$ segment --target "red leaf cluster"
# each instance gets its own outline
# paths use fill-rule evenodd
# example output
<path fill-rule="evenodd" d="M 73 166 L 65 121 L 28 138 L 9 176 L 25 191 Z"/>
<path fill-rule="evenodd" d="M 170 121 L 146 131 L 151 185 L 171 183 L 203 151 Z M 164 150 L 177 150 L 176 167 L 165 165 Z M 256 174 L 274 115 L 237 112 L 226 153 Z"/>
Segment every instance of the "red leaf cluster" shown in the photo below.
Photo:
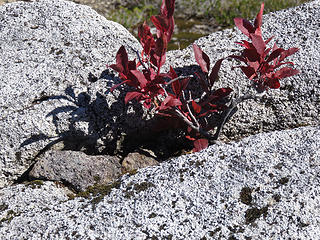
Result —
<path fill-rule="evenodd" d="M 265 41 L 263 39 L 261 30 L 263 9 L 265 4 L 261 3 L 261 8 L 256 17 L 253 26 L 247 19 L 237 18 L 234 19 L 235 24 L 241 32 L 247 36 L 251 41 L 242 40 L 242 42 L 236 42 L 244 48 L 240 56 L 229 56 L 245 63 L 245 66 L 239 66 L 242 71 L 249 79 L 254 81 L 257 89 L 261 92 L 270 88 L 275 89 L 279 88 L 280 84 L 279 80 L 299 73 L 299 71 L 287 66 L 280 69 L 278 68 L 286 64 L 293 65 L 293 62 L 283 62 L 286 58 L 300 50 L 297 48 L 291 48 L 287 50 L 278 47 L 274 44 L 273 48 L 267 48 L 267 44 L 271 41 L 273 37 L 270 38 Z"/>
<path fill-rule="evenodd" d="M 160 74 L 160 70 L 165 62 L 168 41 L 170 40 L 173 32 L 174 26 L 173 14 L 174 10 L 174 4 L 175 0 L 163 0 L 161 7 L 161 11 L 159 15 L 150 17 L 157 30 L 157 35 L 156 40 L 150 31 L 150 27 L 145 23 L 139 27 L 138 34 L 143 50 L 141 57 L 137 63 L 134 61 L 128 61 L 128 56 L 124 47 L 122 46 L 117 53 L 116 58 L 116 64 L 108 66 L 118 72 L 120 77 L 124 81 L 113 87 L 111 91 L 113 90 L 122 84 L 126 84 L 137 89 L 132 92 L 128 92 L 125 98 L 125 103 L 126 103 L 132 100 L 136 100 L 143 103 L 146 108 L 150 108 L 155 98 L 160 95 L 164 95 L 164 90 L 160 85 L 165 83 L 164 78 L 168 75 L 164 74 Z M 139 69 L 139 66 L 143 66 L 143 70 Z"/>
<path fill-rule="evenodd" d="M 222 61 L 225 59 L 219 59 L 212 68 L 209 75 L 210 65 L 210 60 L 206 53 L 201 50 L 200 47 L 193 43 L 193 48 L 196 60 L 200 67 L 202 71 L 201 73 L 196 73 L 201 86 L 204 92 L 206 92 L 206 99 L 201 104 L 201 106 L 205 106 L 210 109 L 204 115 L 214 112 L 218 112 L 219 110 L 223 109 L 224 105 L 222 104 L 216 104 L 222 101 L 221 100 L 227 98 L 233 90 L 230 88 L 222 88 L 215 90 L 213 88 L 214 83 L 218 80 L 218 73 L 221 67 Z"/>
<path fill-rule="evenodd" d="M 135 100 L 143 104 L 145 108 L 152 109 L 158 114 L 167 118 L 166 125 L 170 124 L 174 127 L 183 128 L 181 122 L 186 126 L 186 138 L 193 142 L 193 151 L 197 152 L 209 146 L 209 140 L 216 140 L 230 113 L 236 108 L 235 101 L 229 97 L 233 90 L 228 87 L 215 89 L 214 85 L 218 78 L 218 74 L 224 59 L 219 59 L 212 67 L 208 55 L 195 44 L 193 46 L 196 61 L 202 70 L 194 73 L 204 93 L 196 99 L 187 87 L 193 76 L 179 76 L 171 66 L 169 72 L 161 73 L 161 68 L 165 62 L 168 43 L 172 36 L 174 28 L 174 10 L 175 0 L 162 0 L 161 8 L 159 15 L 150 17 L 157 30 L 156 37 L 152 35 L 149 26 L 145 23 L 139 27 L 138 34 L 143 50 L 137 61 L 129 61 L 127 52 L 124 46 L 120 47 L 116 55 L 116 64 L 108 66 L 118 72 L 122 82 L 112 87 L 111 91 L 123 83 L 135 89 L 125 95 L 125 101 L 126 105 L 129 101 Z M 272 37 L 264 41 L 261 29 L 264 4 L 263 3 L 253 25 L 247 20 L 240 18 L 234 19 L 236 26 L 248 37 L 249 41 L 243 40 L 237 43 L 244 48 L 239 56 L 232 55 L 228 57 L 244 63 L 246 65 L 238 66 L 249 79 L 254 81 L 257 90 L 262 91 L 272 88 L 280 88 L 279 80 L 299 73 L 299 71 L 287 66 L 280 68 L 284 64 L 294 65 L 292 62 L 283 62 L 286 58 L 297 52 L 298 48 L 283 49 L 274 44 L 273 48 L 267 48 L 267 44 L 271 41 Z M 211 126 L 208 120 L 214 113 L 221 117 L 218 126 Z M 213 137 L 208 133 L 213 131 L 217 127 L 215 135 Z M 178 119 L 180 123 L 176 124 Z"/>

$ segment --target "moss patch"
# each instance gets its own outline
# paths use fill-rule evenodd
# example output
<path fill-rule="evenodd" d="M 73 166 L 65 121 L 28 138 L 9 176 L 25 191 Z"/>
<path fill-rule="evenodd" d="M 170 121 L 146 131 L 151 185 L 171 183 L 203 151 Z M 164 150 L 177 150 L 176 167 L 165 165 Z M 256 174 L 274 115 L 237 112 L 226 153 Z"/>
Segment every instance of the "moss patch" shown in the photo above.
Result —
<path fill-rule="evenodd" d="M 155 187 L 155 185 L 149 182 L 143 182 L 139 184 L 128 184 L 128 187 L 126 188 L 124 197 L 126 198 L 130 198 L 134 196 L 137 193 L 139 193 L 148 189 L 151 187 Z"/>
<path fill-rule="evenodd" d="M 74 198 L 79 197 L 87 198 L 87 199 L 91 198 L 90 202 L 92 203 L 93 207 L 94 207 L 100 202 L 103 200 L 104 196 L 109 195 L 113 188 L 119 189 L 120 185 L 121 185 L 120 181 L 116 181 L 112 183 L 107 185 L 102 185 L 96 184 L 87 188 L 87 190 L 80 192 L 76 194 L 68 194 L 69 200 L 73 200 Z"/>
<path fill-rule="evenodd" d="M 0 207 L 0 211 L 3 211 L 8 209 L 8 205 L 6 204 L 1 204 Z"/>
<path fill-rule="evenodd" d="M 30 182 L 25 182 L 25 185 L 34 189 L 41 188 L 42 184 L 43 186 L 44 184 L 43 180 L 34 180 Z"/>
<path fill-rule="evenodd" d="M 19 214 L 21 213 L 17 213 L 12 210 L 9 210 L 7 213 L 6 217 L 5 217 L 1 219 L 0 220 L 0 224 L 4 222 L 10 223 L 14 217 L 21 215 Z"/>

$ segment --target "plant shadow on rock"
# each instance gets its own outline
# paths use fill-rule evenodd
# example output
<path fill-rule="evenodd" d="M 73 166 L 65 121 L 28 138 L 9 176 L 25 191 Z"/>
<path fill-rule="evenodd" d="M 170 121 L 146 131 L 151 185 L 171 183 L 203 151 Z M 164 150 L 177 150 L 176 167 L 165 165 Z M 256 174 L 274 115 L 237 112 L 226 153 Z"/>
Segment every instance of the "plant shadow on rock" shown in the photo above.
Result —
<path fill-rule="evenodd" d="M 163 161 L 174 156 L 178 156 L 191 150 L 193 144 L 185 138 L 181 131 L 181 123 L 176 122 L 176 128 L 172 128 L 167 119 L 155 117 L 142 121 L 144 112 L 141 104 L 135 103 L 124 105 L 124 98 L 125 92 L 121 91 L 120 96 L 114 98 L 111 104 L 108 102 L 107 93 L 95 92 L 95 96 L 88 91 L 84 91 L 76 94 L 74 87 L 68 86 L 62 95 L 52 96 L 45 96 L 40 99 L 35 100 L 33 104 L 38 104 L 42 102 L 55 100 L 62 101 L 66 101 L 70 103 L 59 107 L 48 113 L 45 117 L 52 117 L 52 123 L 54 124 L 57 137 L 49 136 L 45 134 L 35 134 L 22 143 L 20 147 L 26 146 L 38 141 L 52 139 L 38 154 L 34 159 L 44 152 L 50 149 L 63 150 L 81 151 L 89 155 L 117 155 L 123 158 L 131 152 L 139 152 L 146 155 L 155 155 L 157 161 Z M 90 73 L 88 78 L 89 84 L 88 88 L 97 81 L 106 80 L 110 81 L 107 85 L 107 92 L 118 79 L 107 69 L 101 73 L 99 78 Z M 61 130 L 61 125 L 68 121 L 68 130 Z M 132 125 L 134 121 L 140 121 L 139 127 L 133 128 Z M 127 110 L 131 107 L 131 111 Z"/>

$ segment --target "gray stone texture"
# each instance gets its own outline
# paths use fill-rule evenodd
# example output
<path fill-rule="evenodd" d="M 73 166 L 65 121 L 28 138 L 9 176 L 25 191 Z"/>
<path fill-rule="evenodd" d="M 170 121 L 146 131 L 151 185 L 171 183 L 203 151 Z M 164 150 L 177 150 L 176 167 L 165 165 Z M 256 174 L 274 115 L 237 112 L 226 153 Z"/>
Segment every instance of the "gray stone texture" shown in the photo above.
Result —
<path fill-rule="evenodd" d="M 320 208 L 319 181 L 320 164 L 319 89 L 320 77 L 319 37 L 320 1 L 314 1 L 295 8 L 265 15 L 263 29 L 266 38 L 274 34 L 279 47 L 300 47 L 300 52 L 290 58 L 303 73 L 282 81 L 282 89 L 269 92 L 269 96 L 260 102 L 248 102 L 242 105 L 223 133 L 225 138 L 239 138 L 259 132 L 290 128 L 303 125 L 315 125 L 296 129 L 257 134 L 234 142 L 216 144 L 198 153 L 174 158 L 157 166 L 140 170 L 134 175 L 123 175 L 111 191 L 103 189 L 102 195 L 69 200 L 65 188 L 53 182 L 45 182 L 36 186 L 20 184 L 5 186 L 24 172 L 39 155 L 48 148 L 71 150 L 88 150 L 91 144 L 94 150 L 105 149 L 105 141 L 115 138 L 119 132 L 125 131 L 123 124 L 128 127 L 138 123 L 132 116 L 128 119 L 122 115 L 125 110 L 123 103 L 118 101 L 119 91 L 115 91 L 115 96 L 104 92 L 119 80 L 108 73 L 102 74 L 106 64 L 114 63 L 115 53 L 121 44 L 139 49 L 139 44 L 124 28 L 101 17 L 89 8 L 69 2 L 40 0 L 35 2 L 21 2 L 0 6 L 0 161 L 0 230 L 0 239 L 143 239 L 155 237 L 159 239 L 197 239 L 203 237 L 217 239 L 318 239 L 320 230 Z M 232 29 L 212 34 L 196 41 L 214 61 L 239 49 L 232 43 L 243 38 L 237 30 Z M 231 67 L 234 63 L 225 62 L 217 85 L 234 87 L 236 91 L 245 92 L 248 84 L 240 72 L 231 72 Z M 191 47 L 185 50 L 168 52 L 168 62 L 185 73 L 196 68 Z M 97 81 L 89 77 L 90 72 L 101 80 Z"/>
<path fill-rule="evenodd" d="M 274 39 L 267 45 L 271 48 L 276 41 L 278 47 L 286 49 L 293 47 L 299 47 L 300 51 L 286 59 L 295 63 L 295 68 L 300 70 L 301 74 L 281 80 L 281 88 L 276 90 L 270 90 L 265 98 L 259 101 L 250 100 L 239 105 L 239 110 L 233 117 L 225 127 L 221 139 L 227 138 L 232 139 L 236 139 L 260 132 L 266 132 L 276 130 L 288 129 L 294 127 L 319 124 L 320 108 L 320 53 L 319 49 L 320 43 L 320 30 L 319 26 L 320 12 L 320 1 L 312 1 L 312 2 L 290 9 L 280 11 L 264 15 L 263 18 L 262 31 L 265 40 L 274 35 Z M 216 60 L 235 54 L 242 48 L 234 42 L 247 39 L 247 37 L 235 28 L 213 33 L 206 37 L 201 38 L 195 42 L 198 45 L 205 51 L 211 60 L 211 67 Z M 234 61 L 224 61 L 220 73 L 216 87 L 230 87 L 234 89 L 234 93 L 242 95 L 248 91 L 248 86 L 250 82 L 241 71 L 241 69 L 231 70 L 232 66 L 240 65 Z M 194 72 L 196 63 L 191 45 L 187 49 L 180 51 L 172 51 L 167 54 L 167 68 L 170 63 L 175 68 L 185 71 Z"/>
<path fill-rule="evenodd" d="M 82 198 L 68 199 L 63 189 L 50 182 L 46 182 L 39 189 L 21 184 L 0 189 L 0 239 L 145 239 L 149 238 L 166 239 L 199 239 L 203 237 L 210 239 L 318 239 L 320 230 L 320 177 L 320 126 L 299 128 L 291 130 L 260 134 L 246 138 L 240 141 L 227 144 L 214 145 L 196 154 L 190 154 L 175 158 L 158 166 L 142 169 L 134 175 L 124 175 L 117 186 L 108 194 L 102 198 L 94 195 L 88 199 Z"/>
<path fill-rule="evenodd" d="M 114 63 L 116 53 L 121 45 L 126 46 L 131 57 L 136 56 L 133 50 L 140 50 L 141 46 L 135 38 L 119 24 L 107 20 L 88 7 L 66 1 L 52 0 L 42 0 L 33 2 L 17 2 L 0 6 L 0 166 L 0 188 L 16 179 L 28 168 L 41 150 L 50 147 L 61 149 L 72 150 L 102 151 L 107 148 L 114 148 L 107 143 L 115 139 L 119 131 L 124 133 L 127 128 L 121 126 L 129 125 L 129 129 L 135 129 L 141 121 L 134 120 L 133 111 L 126 109 L 118 90 L 107 94 L 107 90 L 120 80 L 106 70 L 106 65 Z M 129 121 L 123 112 L 131 113 Z"/>
<path fill-rule="evenodd" d="M 121 174 L 121 169 L 120 158 L 113 156 L 90 156 L 78 151 L 47 151 L 37 159 L 37 161 L 29 173 L 29 177 L 32 179 L 39 179 L 62 182 L 76 191 L 85 191 L 89 186 L 103 184 L 107 184 L 116 180 Z"/>
<path fill-rule="evenodd" d="M 132 152 L 134 153 L 129 153 L 124 159 L 122 162 L 122 171 L 124 172 L 128 172 L 136 170 L 150 166 L 154 166 L 159 164 L 160 163 L 156 161 L 154 157 L 147 156 L 147 155 L 136 152 Z"/>

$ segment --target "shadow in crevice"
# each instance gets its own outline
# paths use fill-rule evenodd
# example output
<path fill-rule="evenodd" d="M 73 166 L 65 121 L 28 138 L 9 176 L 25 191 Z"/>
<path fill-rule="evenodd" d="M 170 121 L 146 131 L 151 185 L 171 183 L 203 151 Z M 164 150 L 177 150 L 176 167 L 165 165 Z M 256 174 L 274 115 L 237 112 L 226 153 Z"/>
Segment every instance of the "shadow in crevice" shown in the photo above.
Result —
<path fill-rule="evenodd" d="M 39 141 L 44 141 L 48 142 L 47 144 L 33 160 L 35 161 L 40 154 L 50 149 L 64 150 L 81 151 L 89 155 L 118 155 L 123 158 L 129 153 L 143 149 L 150 150 L 157 156 L 157 160 L 164 160 L 175 155 L 181 155 L 182 149 L 189 149 L 190 145 L 181 134 L 181 130 L 164 128 L 158 127 L 161 119 L 157 118 L 144 119 L 146 114 L 143 109 L 141 104 L 137 103 L 124 104 L 125 89 L 121 85 L 118 93 L 112 96 L 109 90 L 113 85 L 117 84 L 120 80 L 107 70 L 104 70 L 98 78 L 91 73 L 88 75 L 88 86 L 87 91 L 77 92 L 77 89 L 70 86 L 65 89 L 63 94 L 55 96 L 44 96 L 34 101 L 33 104 L 38 104 L 50 101 L 59 101 L 61 104 L 45 116 L 51 118 L 55 129 L 55 137 L 50 136 L 42 133 L 33 135 L 22 143 L 20 147 L 24 147 Z M 152 130 L 157 128 L 157 132 Z"/>

